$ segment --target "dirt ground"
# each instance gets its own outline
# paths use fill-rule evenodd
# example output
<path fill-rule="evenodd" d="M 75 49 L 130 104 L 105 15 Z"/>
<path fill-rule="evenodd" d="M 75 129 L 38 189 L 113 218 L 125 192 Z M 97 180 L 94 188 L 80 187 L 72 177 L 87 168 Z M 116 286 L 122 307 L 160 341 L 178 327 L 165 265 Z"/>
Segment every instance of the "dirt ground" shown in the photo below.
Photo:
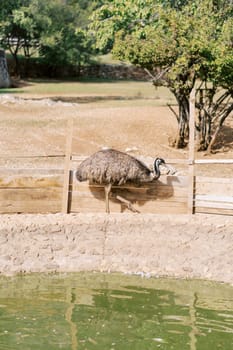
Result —
<path fill-rule="evenodd" d="M 26 101 L 13 95 L 0 95 L 0 131 L 1 135 L 0 168 L 26 167 L 41 168 L 63 167 L 65 162 L 61 156 L 65 153 L 67 119 L 74 118 L 73 146 L 72 144 L 73 155 L 89 155 L 103 147 L 112 147 L 124 151 L 129 151 L 133 156 L 154 157 L 160 156 L 167 160 L 188 158 L 188 149 L 178 150 L 169 146 L 170 141 L 176 133 L 177 127 L 175 118 L 171 111 L 165 106 L 154 105 L 151 101 L 142 102 L 138 100 L 126 101 L 111 101 L 111 104 L 93 99 L 88 96 L 75 103 L 71 101 L 55 101 L 48 96 L 30 96 Z M 233 241 L 232 232 L 232 217 L 208 216 L 208 235 L 214 234 L 215 239 L 209 247 L 207 238 L 190 240 L 188 245 L 179 250 L 179 254 L 186 254 L 186 262 L 191 259 L 193 266 L 183 271 L 182 276 L 197 277 L 192 271 L 198 270 L 198 278 L 208 278 L 209 273 L 211 278 L 233 283 L 232 260 L 233 256 L 232 245 Z M 198 154 L 198 158 L 233 158 L 233 135 L 232 131 L 233 123 L 232 119 L 226 123 L 226 142 L 222 144 L 223 134 L 219 138 L 215 154 L 206 156 L 203 152 Z M 202 165 L 197 168 L 197 173 L 212 176 L 232 177 L 233 166 L 206 166 Z M 201 228 L 201 221 L 206 222 L 206 216 L 198 215 L 198 226 L 186 224 L 183 228 L 179 225 L 179 229 L 187 230 L 187 237 L 196 237 L 198 232 Z M 0 228 L 15 226 L 17 228 L 18 219 L 14 221 L 14 216 L 2 216 Z M 168 236 L 173 233 L 176 221 L 183 220 L 181 216 L 176 216 L 174 220 L 168 220 L 166 229 Z M 204 269 L 204 264 L 198 251 L 203 254 L 204 250 L 210 253 L 209 268 Z M 27 216 L 27 221 L 31 219 L 29 226 L 38 226 L 41 222 L 41 216 Z M 135 214 L 123 215 L 129 225 L 131 219 L 135 223 Z M 179 164 L 176 167 L 178 173 L 187 172 L 186 168 Z M 220 229 L 221 233 L 220 239 L 215 235 Z M 61 220 L 64 225 L 67 221 L 64 216 Z M 192 255 L 194 241 L 196 254 Z M 177 245 L 179 242 L 179 232 L 177 232 Z M 219 260 L 213 264 L 215 255 Z M 42 222 L 46 221 L 48 217 L 44 216 Z M 227 262 L 222 263 L 227 255 Z M 130 269 L 129 259 L 127 273 Z M 176 263 L 172 260 L 171 267 Z M 164 260 L 166 254 L 164 245 Z M 48 220 L 53 220 L 49 215 Z M 164 271 L 158 272 L 162 275 Z"/>
<path fill-rule="evenodd" d="M 72 97 L 67 100 L 72 102 L 60 101 L 58 96 L 26 96 L 27 100 L 10 95 L 0 95 L 0 129 L 1 137 L 0 166 L 28 167 L 63 167 L 63 159 L 58 157 L 40 158 L 34 156 L 59 156 L 64 155 L 66 142 L 67 128 L 67 120 L 73 117 L 74 123 L 72 151 L 73 155 L 89 155 L 104 147 L 110 147 L 129 152 L 136 156 L 156 158 L 158 155 L 168 161 L 174 159 L 188 159 L 188 149 L 175 149 L 169 145 L 177 132 L 177 123 L 175 117 L 168 107 L 154 104 L 153 100 L 139 100 L 123 101 L 114 100 L 108 102 L 100 100 L 93 96 Z M 222 133 L 219 137 L 215 154 L 206 156 L 204 152 L 198 152 L 196 158 L 233 158 L 233 118 L 229 118 Z M 222 166 L 217 165 L 209 166 L 202 165 L 196 168 L 199 174 L 207 174 L 211 176 L 232 176 L 233 165 Z M 183 167 L 179 164 L 177 171 L 184 171 Z M 80 101 L 75 104 L 71 101 Z M 19 159 L 20 155 L 24 157 Z"/>

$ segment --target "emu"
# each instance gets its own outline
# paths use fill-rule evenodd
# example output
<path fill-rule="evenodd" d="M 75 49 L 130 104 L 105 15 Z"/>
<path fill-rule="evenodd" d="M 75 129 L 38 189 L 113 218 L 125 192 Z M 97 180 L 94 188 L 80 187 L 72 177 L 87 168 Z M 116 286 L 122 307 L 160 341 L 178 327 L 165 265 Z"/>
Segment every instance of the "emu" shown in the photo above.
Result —
<path fill-rule="evenodd" d="M 83 161 L 78 167 L 75 174 L 78 181 L 85 181 L 89 180 L 90 183 L 96 183 L 104 185 L 105 193 L 106 212 L 109 213 L 109 195 L 113 184 L 114 185 L 121 185 L 127 182 L 132 182 L 138 184 L 152 181 L 160 177 L 160 171 L 159 166 L 162 164 L 166 166 L 165 161 L 161 158 L 156 158 L 154 161 L 154 168 L 152 172 L 144 163 L 134 157 L 120 151 L 113 149 L 104 149 L 95 153 Z M 116 198 L 127 204 L 130 210 L 137 211 L 133 208 L 131 203 L 119 196 Z"/>

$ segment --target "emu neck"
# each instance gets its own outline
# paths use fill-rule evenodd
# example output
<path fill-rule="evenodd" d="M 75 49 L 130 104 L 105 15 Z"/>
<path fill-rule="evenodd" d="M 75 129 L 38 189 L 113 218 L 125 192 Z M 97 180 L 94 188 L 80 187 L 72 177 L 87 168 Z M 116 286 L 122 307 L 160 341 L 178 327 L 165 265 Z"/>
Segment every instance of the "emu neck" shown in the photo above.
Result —
<path fill-rule="evenodd" d="M 154 165 L 154 180 L 157 180 L 160 176 L 161 175 L 159 167 L 155 164 Z"/>
<path fill-rule="evenodd" d="M 160 176 L 160 171 L 158 170 L 154 172 L 154 180 L 158 179 Z"/>

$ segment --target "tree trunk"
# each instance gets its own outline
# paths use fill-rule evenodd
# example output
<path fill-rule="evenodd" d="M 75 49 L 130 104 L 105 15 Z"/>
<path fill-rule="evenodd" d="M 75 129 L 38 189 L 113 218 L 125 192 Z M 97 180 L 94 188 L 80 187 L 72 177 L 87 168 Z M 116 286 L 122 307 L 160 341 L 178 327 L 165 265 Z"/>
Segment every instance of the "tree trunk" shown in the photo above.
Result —
<path fill-rule="evenodd" d="M 198 148 L 197 146 L 198 151 L 202 151 L 207 149 L 209 144 L 210 144 L 211 138 L 211 133 L 212 127 L 211 122 L 211 118 L 205 110 L 199 110 L 199 116 L 198 114 L 199 121 L 198 132 L 199 130 L 199 135 Z"/>
<path fill-rule="evenodd" d="M 196 127 L 198 138 L 197 147 L 198 151 L 206 151 L 210 153 L 225 120 L 229 116 L 233 109 L 233 104 L 231 101 L 231 93 L 228 91 L 222 92 L 224 93 L 214 101 L 214 97 L 217 89 L 200 89 L 197 95 L 196 106 L 198 109 L 198 121 Z"/>
<path fill-rule="evenodd" d="M 20 75 L 19 62 L 17 53 L 15 53 L 13 54 L 14 64 L 15 62 L 14 71 L 14 75 L 18 78 L 20 78 Z"/>
<path fill-rule="evenodd" d="M 176 138 L 174 142 L 174 146 L 177 148 L 182 148 L 186 147 L 188 143 L 189 133 L 189 101 L 188 97 L 179 95 L 176 95 L 176 97 L 178 104 L 179 111 L 178 116 L 178 130 Z"/>
<path fill-rule="evenodd" d="M 210 113 L 207 111 L 210 111 L 211 106 L 213 106 L 213 98 L 216 90 L 214 89 L 210 89 L 204 88 L 206 89 L 199 89 L 196 98 L 196 105 L 198 109 L 198 121 L 196 127 L 196 128 L 198 132 L 198 145 L 197 147 L 198 151 L 203 151 L 207 149 L 211 141 L 212 125 L 212 119 Z"/>

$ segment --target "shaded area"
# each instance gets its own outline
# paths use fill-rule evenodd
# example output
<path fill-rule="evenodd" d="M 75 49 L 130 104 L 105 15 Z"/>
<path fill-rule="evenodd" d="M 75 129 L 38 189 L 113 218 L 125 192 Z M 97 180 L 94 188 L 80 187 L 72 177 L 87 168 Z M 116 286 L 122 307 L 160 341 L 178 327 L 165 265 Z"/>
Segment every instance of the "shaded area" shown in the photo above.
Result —
<path fill-rule="evenodd" d="M 157 200 L 165 200 L 173 196 L 174 190 L 171 183 L 167 186 L 163 184 L 160 180 L 156 180 L 149 183 L 140 184 L 136 184 L 128 181 L 125 185 L 119 186 L 113 185 L 110 194 L 110 202 L 116 203 L 121 205 L 121 213 L 128 209 L 127 205 L 119 201 L 117 198 L 119 196 L 128 201 L 132 204 L 136 204 L 140 207 L 144 205 L 148 202 L 153 202 Z M 95 199 L 101 200 L 105 202 L 105 197 L 104 186 L 99 185 L 89 184 L 89 189 Z"/>
<path fill-rule="evenodd" d="M 68 97 L 62 96 L 54 97 L 50 97 L 51 100 L 57 102 L 62 101 L 60 102 L 77 103 L 89 103 L 103 101 L 121 101 L 140 100 L 138 99 L 145 100 L 155 100 L 158 98 L 153 98 L 149 97 L 147 98 L 139 94 L 138 95 L 132 96 L 124 96 L 120 95 L 116 96 L 112 95 L 106 95 L 102 96 L 98 95 L 94 96 L 86 96 Z"/>
<path fill-rule="evenodd" d="M 225 151 L 229 151 L 233 149 L 233 128 L 229 126 L 225 125 L 223 125 L 220 131 L 212 148 L 214 153 Z"/>

